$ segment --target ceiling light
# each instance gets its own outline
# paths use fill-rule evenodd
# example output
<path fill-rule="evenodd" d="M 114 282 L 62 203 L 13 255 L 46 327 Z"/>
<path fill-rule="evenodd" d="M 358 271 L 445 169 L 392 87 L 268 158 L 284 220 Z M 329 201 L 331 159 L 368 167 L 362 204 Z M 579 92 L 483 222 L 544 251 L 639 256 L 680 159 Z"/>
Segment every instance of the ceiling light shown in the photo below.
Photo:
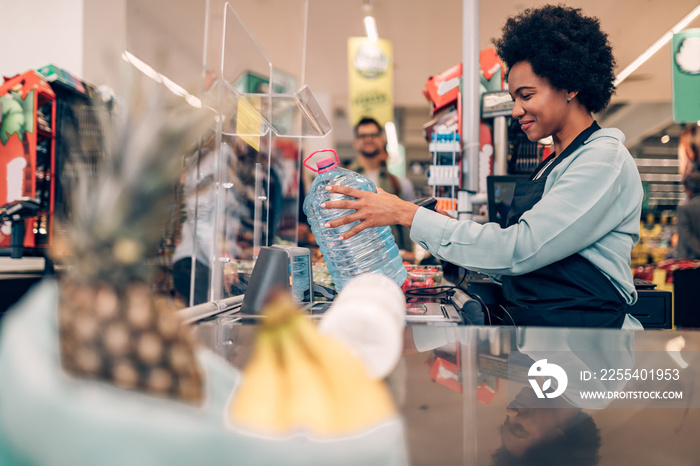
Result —
<path fill-rule="evenodd" d="M 144 62 L 128 51 L 123 51 L 122 58 L 129 63 L 130 63 L 145 75 L 159 83 L 163 81 L 162 80 L 159 73 L 149 65 Z"/>
<path fill-rule="evenodd" d="M 373 16 L 373 11 L 372 6 L 369 0 L 365 0 L 362 7 L 364 18 L 364 23 L 366 34 L 368 38 L 371 42 L 376 42 L 378 39 L 378 35 L 376 23 L 375 19 Z"/>
<path fill-rule="evenodd" d="M 385 124 L 385 130 L 387 137 L 387 152 L 391 154 L 392 153 L 398 153 L 399 147 L 398 139 L 395 124 L 390 121 Z"/>
<path fill-rule="evenodd" d="M 665 144 L 669 142 L 670 140 L 670 136 L 666 134 L 661 137 L 661 143 Z"/>
<path fill-rule="evenodd" d="M 650 47 L 629 65 L 618 74 L 613 84 L 617 86 L 666 44 L 671 40 L 673 34 L 677 33 L 684 28 L 700 14 L 700 6 L 698 6 L 674 26 Z"/>
<path fill-rule="evenodd" d="M 123 51 L 122 58 L 150 78 L 159 83 L 163 84 L 173 93 L 184 98 L 191 106 L 202 108 L 201 100 L 190 94 L 182 87 L 164 75 L 160 73 L 128 51 Z"/>
<path fill-rule="evenodd" d="M 378 39 L 378 34 L 375 20 L 373 16 L 365 16 L 364 21 L 365 28 L 368 39 L 372 42 L 376 42 Z"/>
<path fill-rule="evenodd" d="M 678 336 L 672 339 L 671 339 L 666 342 L 666 350 L 670 357 L 678 364 L 680 368 L 684 369 L 688 367 L 688 363 L 684 360 L 681 354 L 681 350 L 685 348 L 686 344 L 685 340 L 682 336 Z"/>

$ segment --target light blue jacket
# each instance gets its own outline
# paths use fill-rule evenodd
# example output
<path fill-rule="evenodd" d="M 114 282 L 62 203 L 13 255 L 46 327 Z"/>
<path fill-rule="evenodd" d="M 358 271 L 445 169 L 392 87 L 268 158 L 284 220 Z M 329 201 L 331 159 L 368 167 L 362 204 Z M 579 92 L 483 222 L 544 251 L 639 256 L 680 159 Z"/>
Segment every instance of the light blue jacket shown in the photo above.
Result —
<path fill-rule="evenodd" d="M 458 221 L 422 208 L 418 209 L 411 226 L 411 239 L 440 259 L 489 275 L 518 275 L 527 273 L 577 253 L 588 260 L 607 276 L 629 304 L 636 302 L 637 296 L 630 267 L 630 252 L 639 239 L 643 191 L 640 177 L 634 160 L 624 145 L 624 134 L 613 128 L 595 131 L 582 146 L 560 163 L 547 178 L 542 199 L 529 211 L 523 214 L 518 223 L 504 230 L 496 223 L 479 224 L 473 221 Z"/>

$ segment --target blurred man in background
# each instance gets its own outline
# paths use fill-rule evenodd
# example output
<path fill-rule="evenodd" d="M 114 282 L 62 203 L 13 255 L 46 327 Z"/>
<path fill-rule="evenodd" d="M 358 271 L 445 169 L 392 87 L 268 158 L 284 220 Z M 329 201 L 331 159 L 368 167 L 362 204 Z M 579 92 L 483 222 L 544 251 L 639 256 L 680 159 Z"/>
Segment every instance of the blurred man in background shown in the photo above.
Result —
<path fill-rule="evenodd" d="M 390 173 L 387 168 L 388 154 L 386 150 L 386 140 L 383 129 L 375 119 L 368 117 L 363 117 L 354 128 L 354 142 L 353 146 L 357 153 L 356 161 L 348 168 L 357 172 L 370 180 L 378 187 L 405 200 L 410 201 L 414 200 L 413 187 L 409 180 L 398 177 Z M 404 258 L 412 257 L 413 251 L 413 243 L 410 239 L 408 228 L 402 226 L 392 225 L 391 229 L 397 244 Z"/>

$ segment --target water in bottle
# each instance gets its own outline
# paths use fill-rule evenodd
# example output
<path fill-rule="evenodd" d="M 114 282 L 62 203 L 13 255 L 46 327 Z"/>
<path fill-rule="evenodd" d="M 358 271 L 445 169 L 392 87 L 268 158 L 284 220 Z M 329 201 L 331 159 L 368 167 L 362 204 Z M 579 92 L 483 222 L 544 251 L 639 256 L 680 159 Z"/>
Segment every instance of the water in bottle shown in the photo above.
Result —
<path fill-rule="evenodd" d="M 304 201 L 303 210 L 307 217 L 337 291 L 341 290 L 346 283 L 355 276 L 367 273 L 380 273 L 388 277 L 401 286 L 406 279 L 407 273 L 389 226 L 368 228 L 354 236 L 343 241 L 338 240 L 339 236 L 351 230 L 358 222 L 334 228 L 324 228 L 325 223 L 355 212 L 351 209 L 321 209 L 322 202 L 333 200 L 353 200 L 354 198 L 326 191 L 326 186 L 332 185 L 345 186 L 366 191 L 376 192 L 376 187 L 370 180 L 353 171 L 339 167 L 339 160 L 336 152 L 331 149 L 325 149 L 311 154 L 303 162 L 306 167 L 318 173 Z M 319 160 L 314 168 L 306 163 L 316 154 L 325 151 L 332 152 L 335 157 L 327 157 Z"/>

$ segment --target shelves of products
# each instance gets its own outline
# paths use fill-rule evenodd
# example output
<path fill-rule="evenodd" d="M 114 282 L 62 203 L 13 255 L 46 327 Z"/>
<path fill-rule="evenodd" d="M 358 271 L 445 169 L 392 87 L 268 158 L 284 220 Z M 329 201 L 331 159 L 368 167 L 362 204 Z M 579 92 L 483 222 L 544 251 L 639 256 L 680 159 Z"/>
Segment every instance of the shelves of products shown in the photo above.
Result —
<path fill-rule="evenodd" d="M 0 251 L 12 250 L 11 255 L 16 256 L 16 246 L 20 246 L 24 255 L 44 255 L 45 249 L 51 245 L 54 204 L 55 168 L 55 138 L 56 96 L 43 76 L 33 70 L 7 79 L 0 87 L 0 98 L 3 108 L 3 117 L 2 137 L 0 141 L 0 184 L 5 185 L 5 189 L 0 190 L 0 206 L 24 200 L 38 203 L 38 211 L 7 222 L 0 227 Z"/>
<path fill-rule="evenodd" d="M 446 211 L 457 211 L 456 201 L 461 179 L 460 159 L 461 153 L 461 146 L 459 134 L 455 131 L 451 133 L 432 133 L 432 141 L 429 145 L 429 150 L 432 157 L 432 164 L 429 166 L 427 174 L 427 184 L 432 188 L 432 196 L 438 200 L 438 206 Z"/>

